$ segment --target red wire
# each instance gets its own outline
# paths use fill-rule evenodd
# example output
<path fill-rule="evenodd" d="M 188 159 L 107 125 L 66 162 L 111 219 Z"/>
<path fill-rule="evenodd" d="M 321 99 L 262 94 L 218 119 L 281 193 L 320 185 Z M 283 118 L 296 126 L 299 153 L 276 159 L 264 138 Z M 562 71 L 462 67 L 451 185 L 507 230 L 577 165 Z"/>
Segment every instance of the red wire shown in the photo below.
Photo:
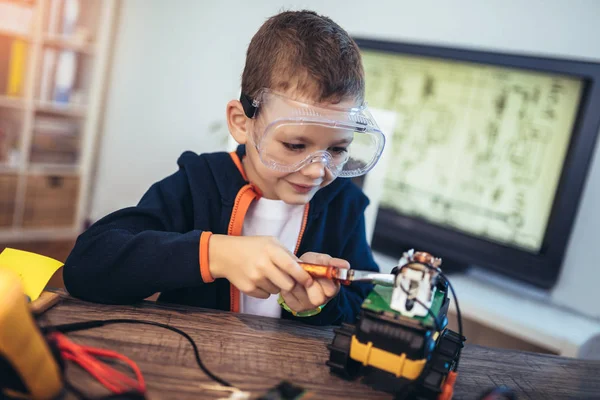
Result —
<path fill-rule="evenodd" d="M 110 358 L 114 358 L 120 360 L 128 365 L 133 371 L 136 376 L 137 381 L 132 379 L 126 375 L 119 373 L 118 375 L 122 376 L 126 381 L 131 382 L 130 386 L 138 387 L 140 392 L 145 392 L 146 388 L 144 379 L 142 374 L 138 366 L 132 360 L 128 358 L 123 355 L 113 351 L 89 347 L 84 347 L 88 352 L 90 354 L 95 355 L 101 357 Z M 113 371 L 118 372 L 109 367 L 106 367 Z"/>
<path fill-rule="evenodd" d="M 144 388 L 143 383 L 139 384 L 135 381 L 120 372 L 113 369 L 96 358 L 92 357 L 90 353 L 95 353 L 94 349 L 69 343 L 65 346 L 63 342 L 62 350 L 65 358 L 74 361 L 86 370 L 108 389 L 115 393 L 121 393 L 129 391 L 133 389 L 143 392 Z M 105 356 L 113 358 L 113 354 L 105 354 Z"/>
<path fill-rule="evenodd" d="M 138 368 L 135 364 L 125 357 L 117 353 L 74 344 L 70 342 L 66 343 L 62 342 L 65 344 L 61 350 L 63 350 L 66 358 L 75 362 L 85 369 L 109 390 L 115 393 L 122 393 L 130 391 L 133 389 L 143 393 L 145 390 L 145 385 Z M 96 359 L 91 355 L 96 355 L 123 360 L 134 370 L 140 383 L 139 383 L 127 376 L 105 364 L 100 360 Z"/>
<path fill-rule="evenodd" d="M 62 334 L 58 333 L 53 333 L 51 337 L 55 340 L 63 358 L 75 362 L 89 373 L 105 387 L 112 392 L 116 394 L 120 394 L 134 390 L 143 394 L 146 392 L 146 386 L 142 373 L 136 364 L 128 358 L 120 354 L 113 351 L 75 344 Z M 108 365 L 96 357 L 111 358 L 119 360 L 125 363 L 132 369 L 136 376 L 135 380 Z"/>
<path fill-rule="evenodd" d="M 77 363 L 85 369 L 104 386 L 111 391 L 115 393 L 122 393 L 131 391 L 133 389 L 142 392 L 143 388 L 139 386 L 137 382 L 117 371 L 103 364 L 98 360 L 88 357 L 73 356 L 69 354 L 65 354 L 67 359 L 71 360 Z"/>

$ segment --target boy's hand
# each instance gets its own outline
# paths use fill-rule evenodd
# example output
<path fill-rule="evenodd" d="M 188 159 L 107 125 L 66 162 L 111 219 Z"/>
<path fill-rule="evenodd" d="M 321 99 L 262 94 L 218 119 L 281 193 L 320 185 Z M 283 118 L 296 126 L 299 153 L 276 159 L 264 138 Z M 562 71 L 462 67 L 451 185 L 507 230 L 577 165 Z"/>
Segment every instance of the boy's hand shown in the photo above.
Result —
<path fill-rule="evenodd" d="M 282 290 L 281 294 L 286 303 L 289 308 L 296 312 L 300 312 L 314 309 L 324 304 L 337 295 L 340 289 L 340 282 L 328 279 L 315 279 L 314 285 L 308 287 L 300 285 L 294 286 L 292 290 Z M 340 268 L 350 268 L 349 263 L 343 259 L 335 258 L 325 254 L 309 252 L 301 256 L 300 260 L 309 263 L 323 265 L 334 266 Z"/>
<path fill-rule="evenodd" d="M 274 237 L 258 236 L 232 236 L 215 234 L 210 237 L 209 248 L 209 270 L 214 279 L 225 278 L 245 294 L 255 297 L 266 299 L 272 294 L 276 294 L 282 291 L 290 291 L 297 287 L 308 287 L 314 283 L 312 277 L 298 265 L 297 258 Z"/>

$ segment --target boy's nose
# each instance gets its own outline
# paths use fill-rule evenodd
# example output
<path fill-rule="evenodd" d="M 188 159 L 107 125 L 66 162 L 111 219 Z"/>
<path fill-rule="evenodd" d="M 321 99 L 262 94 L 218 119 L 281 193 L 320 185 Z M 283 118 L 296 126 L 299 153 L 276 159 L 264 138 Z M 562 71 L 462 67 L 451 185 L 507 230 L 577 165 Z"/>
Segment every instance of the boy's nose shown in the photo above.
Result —
<path fill-rule="evenodd" d="M 313 179 L 321 178 L 325 176 L 325 169 L 328 164 L 328 160 L 315 158 L 307 165 L 301 170 L 304 175 Z"/>

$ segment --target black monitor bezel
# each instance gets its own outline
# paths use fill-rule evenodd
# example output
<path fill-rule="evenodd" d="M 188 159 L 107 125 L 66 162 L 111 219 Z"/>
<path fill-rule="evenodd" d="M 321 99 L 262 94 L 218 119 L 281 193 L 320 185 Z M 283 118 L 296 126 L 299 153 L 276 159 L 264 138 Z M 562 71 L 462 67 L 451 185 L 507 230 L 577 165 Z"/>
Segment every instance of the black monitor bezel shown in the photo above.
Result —
<path fill-rule="evenodd" d="M 493 242 L 427 222 L 420 219 L 401 215 L 384 208 L 380 208 L 373 237 L 373 249 L 395 257 L 399 256 L 406 246 L 414 246 L 455 262 L 487 268 L 543 288 L 552 288 L 558 278 L 594 153 L 600 126 L 600 64 L 583 60 L 572 60 L 496 52 L 389 41 L 356 37 L 355 40 L 361 50 L 370 50 L 483 64 L 566 75 L 586 80 L 571 139 L 560 177 L 541 249 L 537 254 L 521 249 Z"/>

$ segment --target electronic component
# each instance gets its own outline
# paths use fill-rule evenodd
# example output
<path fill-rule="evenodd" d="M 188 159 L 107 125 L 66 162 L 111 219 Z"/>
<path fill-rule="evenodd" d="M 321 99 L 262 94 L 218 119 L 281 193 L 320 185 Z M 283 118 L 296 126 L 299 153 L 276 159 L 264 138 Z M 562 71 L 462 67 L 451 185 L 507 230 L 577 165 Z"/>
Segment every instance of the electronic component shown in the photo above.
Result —
<path fill-rule="evenodd" d="M 397 399 L 408 398 L 451 400 L 461 351 L 465 339 L 462 334 L 462 324 L 459 320 L 459 334 L 447 328 L 447 313 L 450 302 L 447 289 L 453 290 L 440 268 L 441 260 L 422 252 L 411 251 L 405 253 L 393 271 L 393 286 L 376 284 L 363 303 L 357 325 L 345 324 L 335 330 L 334 339 L 329 346 L 330 356 L 327 364 L 332 372 L 347 379 L 354 379 L 362 375 L 366 383 L 377 389 L 393 393 Z M 461 318 L 457 303 L 457 315 Z"/>

